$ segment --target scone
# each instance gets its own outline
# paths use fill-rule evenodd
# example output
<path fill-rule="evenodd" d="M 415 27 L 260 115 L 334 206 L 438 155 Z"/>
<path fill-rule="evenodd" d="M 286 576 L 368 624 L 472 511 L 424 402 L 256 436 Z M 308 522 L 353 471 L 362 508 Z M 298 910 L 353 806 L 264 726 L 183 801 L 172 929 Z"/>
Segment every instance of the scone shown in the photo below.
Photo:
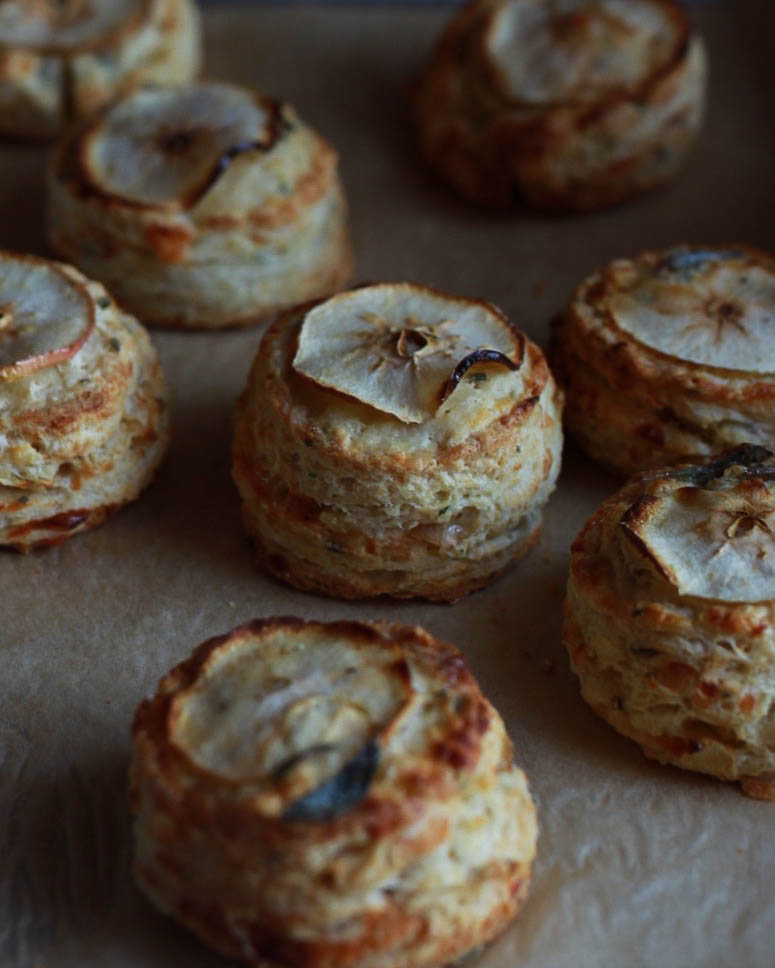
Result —
<path fill-rule="evenodd" d="M 132 788 L 136 848 L 134 872 L 140 886 L 162 910 L 177 918 L 220 952 L 262 968 L 420 968 L 444 965 L 491 939 L 519 909 L 527 892 L 537 833 L 535 810 L 524 773 L 516 766 L 502 720 L 482 694 L 459 652 L 417 627 L 349 622 L 323 624 L 288 617 L 252 622 L 206 642 L 162 680 L 155 695 L 141 704 L 135 718 Z"/>
<path fill-rule="evenodd" d="M 648 757 L 729 780 L 740 780 L 745 794 L 775 801 L 775 461 L 772 451 L 753 445 L 742 445 L 712 459 L 639 474 L 602 505 L 573 543 L 565 616 L 564 637 L 585 698 L 595 711 L 622 733 L 638 742 Z"/>
<path fill-rule="evenodd" d="M 198 72 L 201 58 L 200 20 L 194 0 L 4 0 L 0 5 L 0 133 L 27 138 L 53 138 L 74 120 L 90 114 L 136 83 L 179 83 L 193 79 Z"/>
<path fill-rule="evenodd" d="M 562 443 L 561 398 L 542 353 L 491 304 L 449 296 L 426 287 L 405 283 L 374 285 L 353 290 L 280 318 L 264 336 L 238 407 L 232 472 L 242 498 L 244 522 L 262 563 L 276 575 L 301 588 L 344 597 L 387 595 L 452 601 L 482 586 L 523 553 L 538 536 L 542 511 L 558 476 Z"/>
<path fill-rule="evenodd" d="M 0 545 L 26 550 L 35 546 L 57 544 L 74 534 L 95 526 L 124 504 L 134 499 L 150 480 L 165 451 L 169 439 L 166 393 L 159 361 L 145 330 L 132 318 L 119 310 L 100 284 L 89 281 L 72 267 L 28 256 L 0 253 Z"/>
<path fill-rule="evenodd" d="M 352 271 L 344 197 L 338 176 L 336 152 L 285 105 L 233 85 L 210 83 L 174 88 L 138 90 L 119 100 L 97 118 L 75 130 L 57 146 L 50 171 L 48 233 L 53 249 L 107 286 L 122 306 L 148 324 L 210 328 L 250 323 L 307 300 L 329 294 L 341 286 Z"/>
<path fill-rule="evenodd" d="M 775 439 L 775 258 L 749 247 L 735 245 L 724 250 L 684 246 L 663 252 L 648 252 L 633 260 L 619 259 L 589 277 L 576 292 L 568 310 L 556 323 L 551 352 L 552 368 L 567 394 L 566 426 L 593 458 L 624 474 L 664 464 L 686 455 L 704 456 L 745 441 L 769 446 Z"/>
<path fill-rule="evenodd" d="M 607 206 L 669 182 L 680 169 L 702 123 L 707 73 L 704 46 L 692 29 L 682 8 L 673 0 L 473 0 L 454 16 L 442 36 L 418 87 L 417 107 L 422 145 L 430 162 L 464 197 L 489 206 L 508 206 L 519 196 L 536 206 L 556 210 L 582 211 Z"/>

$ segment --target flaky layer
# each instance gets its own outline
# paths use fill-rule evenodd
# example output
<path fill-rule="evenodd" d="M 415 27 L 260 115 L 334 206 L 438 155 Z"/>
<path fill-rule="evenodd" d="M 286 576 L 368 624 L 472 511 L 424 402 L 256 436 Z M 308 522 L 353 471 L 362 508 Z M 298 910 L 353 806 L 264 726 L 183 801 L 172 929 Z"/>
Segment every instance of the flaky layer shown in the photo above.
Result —
<path fill-rule="evenodd" d="M 56 544 L 75 534 L 95 527 L 125 504 L 135 499 L 150 482 L 167 449 L 170 434 L 166 392 L 161 369 L 155 354 L 150 354 L 139 363 L 137 384 L 124 401 L 126 408 L 115 432 L 88 453 L 61 463 L 53 481 L 47 484 L 25 482 L 12 486 L 0 486 L 0 544 L 23 550 L 38 546 Z"/>

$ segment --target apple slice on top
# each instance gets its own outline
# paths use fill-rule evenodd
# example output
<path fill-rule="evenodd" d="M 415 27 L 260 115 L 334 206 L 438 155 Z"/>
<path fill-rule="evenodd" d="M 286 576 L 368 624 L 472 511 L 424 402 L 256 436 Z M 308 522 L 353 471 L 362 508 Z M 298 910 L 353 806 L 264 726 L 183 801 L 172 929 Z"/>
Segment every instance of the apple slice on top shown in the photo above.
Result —
<path fill-rule="evenodd" d="M 743 251 L 719 251 L 684 248 L 672 250 L 655 271 L 638 278 L 625 290 L 614 294 L 610 301 L 611 319 L 615 326 L 647 347 L 691 364 L 738 372 L 768 374 L 775 372 L 775 346 L 772 335 L 775 324 L 775 274 L 771 267 L 751 253 Z"/>
<path fill-rule="evenodd" d="M 0 380 L 15 380 L 72 358 L 87 340 L 95 325 L 94 305 L 85 287 L 69 276 L 58 265 L 29 256 L 20 256 L 0 253 Z"/>
<path fill-rule="evenodd" d="M 430 420 L 472 366 L 495 365 L 514 371 L 523 363 L 524 339 L 501 312 L 489 303 L 447 296 L 429 287 L 402 283 L 373 285 L 342 293 L 308 311 L 301 329 L 293 365 L 297 371 L 324 387 L 337 390 L 410 424 Z"/>
<path fill-rule="evenodd" d="M 235 157 L 249 150 L 268 150 L 279 135 L 280 105 L 229 85 L 210 83 L 170 89 L 146 88 L 130 94 L 92 124 L 80 140 L 80 164 L 84 179 L 102 194 L 136 206 L 187 207 L 195 203 L 209 188 Z"/>
<path fill-rule="evenodd" d="M 537 3 L 533 0 L 505 0 L 485 14 L 482 51 L 486 66 L 500 93 L 507 101 L 523 105 L 548 106 L 563 104 L 598 103 L 625 91 L 638 89 L 638 85 L 671 62 L 689 30 L 685 15 L 663 0 L 601 0 L 595 3 L 572 0 L 561 3 Z"/>

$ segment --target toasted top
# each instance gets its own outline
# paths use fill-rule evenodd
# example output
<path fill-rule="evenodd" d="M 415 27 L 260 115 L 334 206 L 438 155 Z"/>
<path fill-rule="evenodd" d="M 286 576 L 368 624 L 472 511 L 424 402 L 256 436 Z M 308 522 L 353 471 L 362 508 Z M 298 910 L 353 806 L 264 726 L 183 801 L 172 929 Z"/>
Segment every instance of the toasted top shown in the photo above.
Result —
<path fill-rule="evenodd" d="M 418 628 L 345 622 L 327 624 L 283 617 L 252 622 L 201 645 L 192 656 L 163 679 L 156 695 L 138 709 L 134 733 L 153 745 L 169 782 L 186 777 L 187 786 L 245 803 L 268 820 L 322 823 L 361 808 L 367 811 L 381 798 L 392 799 L 411 788 L 415 796 L 449 796 L 456 790 L 456 777 L 477 767 L 492 713 L 459 654 Z M 424 778 L 428 790 L 415 789 L 419 776 Z"/>
<path fill-rule="evenodd" d="M 517 353 L 503 361 L 500 352 L 489 347 L 481 355 L 466 348 L 457 362 L 448 354 L 445 363 L 446 382 L 440 379 L 438 357 L 428 369 L 412 366 L 407 380 L 391 379 L 392 362 L 385 365 L 377 344 L 387 334 L 391 359 L 395 356 L 398 367 L 411 365 L 400 355 L 424 346 L 422 334 L 416 327 L 373 325 L 374 347 L 358 346 L 358 328 L 352 337 L 353 356 L 362 358 L 358 366 L 337 376 L 334 354 L 323 352 L 320 343 L 326 339 L 329 319 L 306 347 L 315 346 L 322 357 L 322 367 L 310 358 L 314 379 L 301 372 L 293 362 L 299 347 L 299 333 L 311 307 L 306 306 L 279 318 L 267 331 L 260 346 L 248 382 L 244 406 L 255 411 L 257 421 L 270 412 L 292 427 L 309 447 L 321 446 L 337 453 L 347 452 L 352 459 L 359 455 L 373 467 L 380 463 L 395 468 L 396 457 L 406 469 L 415 458 L 421 463 L 438 458 L 440 449 L 453 449 L 460 445 L 476 444 L 479 436 L 495 428 L 513 435 L 533 411 L 543 392 L 554 392 L 554 385 L 542 351 L 519 332 L 503 340 L 516 340 Z M 415 295 L 441 311 L 431 318 L 445 322 L 447 309 L 483 306 L 494 312 L 498 331 L 500 314 L 487 304 L 449 298 L 425 287 L 404 283 L 373 286 L 378 304 L 391 292 L 408 296 Z M 417 398 L 428 400 L 428 409 L 420 414 L 421 420 L 410 422 L 387 410 L 391 394 L 396 394 L 390 409 L 410 411 Z M 418 382 L 429 387 L 428 396 L 398 396 Z M 320 382 L 314 367 L 331 369 L 327 385 Z M 352 377 L 357 395 L 337 387 Z M 368 327 L 352 314 L 346 318 Z M 358 302 L 342 301 L 349 309 Z M 429 339 L 430 350 L 435 351 L 435 343 Z M 400 326 L 404 317 L 394 316 Z"/>
<path fill-rule="evenodd" d="M 677 595 L 718 601 L 751 603 L 775 600 L 775 456 L 770 450 L 746 444 L 705 463 L 685 463 L 661 472 L 639 474 L 613 501 L 618 521 L 614 546 L 608 549 L 614 559 L 626 564 L 627 574 L 650 574 L 667 583 Z"/>
<path fill-rule="evenodd" d="M 221 231 L 245 219 L 252 222 L 254 232 L 285 223 L 299 205 L 310 205 L 321 198 L 335 178 L 336 157 L 329 145 L 299 119 L 289 106 L 246 89 L 223 83 L 203 83 L 170 87 L 137 88 L 117 100 L 89 122 L 72 131 L 59 145 L 52 165 L 57 178 L 69 184 L 79 200 L 91 199 L 132 221 L 160 217 L 183 227 L 192 219 L 212 222 Z"/>
<path fill-rule="evenodd" d="M 690 364 L 722 370 L 766 374 L 775 373 L 775 342 L 772 337 L 775 320 L 775 260 L 765 254 L 746 247 L 717 250 L 697 247 L 680 247 L 664 253 L 646 253 L 633 261 L 619 259 L 605 272 L 601 284 L 584 289 L 583 294 L 598 313 L 604 314 L 616 329 L 646 347 Z"/>
<path fill-rule="evenodd" d="M 279 105 L 239 88 L 224 84 L 209 83 L 168 89 L 150 88 L 137 90 L 118 102 L 85 132 L 81 140 L 81 163 L 93 186 L 105 194 L 139 205 L 188 205 L 199 198 L 215 179 L 239 153 L 267 151 L 279 135 Z"/>
<path fill-rule="evenodd" d="M 502 94 L 510 100 L 539 106 L 567 102 L 583 103 L 600 101 L 610 93 L 636 89 L 644 80 L 671 63 L 686 36 L 686 21 L 674 3 L 662 0 L 503 0 L 494 6 L 485 25 L 483 37 L 485 54 Z"/>
<path fill-rule="evenodd" d="M 64 54 L 96 48 L 111 43 L 124 29 L 130 29 L 147 16 L 150 0 L 4 0 L 0 5 L 0 46 L 23 48 L 46 54 Z"/>
<path fill-rule="evenodd" d="M 524 340 L 499 310 L 489 304 L 447 296 L 429 288 L 406 283 L 374 285 L 339 294 L 309 310 L 303 318 L 293 367 L 320 385 L 345 393 L 408 424 L 430 420 L 469 370 L 496 367 L 513 371 L 523 363 Z"/>

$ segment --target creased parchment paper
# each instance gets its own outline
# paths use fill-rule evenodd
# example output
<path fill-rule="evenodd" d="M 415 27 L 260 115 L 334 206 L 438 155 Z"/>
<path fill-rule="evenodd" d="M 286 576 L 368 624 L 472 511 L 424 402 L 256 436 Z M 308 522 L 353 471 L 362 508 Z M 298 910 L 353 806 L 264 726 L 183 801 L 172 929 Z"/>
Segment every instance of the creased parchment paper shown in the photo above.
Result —
<path fill-rule="evenodd" d="M 58 548 L 25 556 L 0 552 L 0 965 L 4 968 L 154 968 L 226 964 L 144 901 L 131 883 L 126 781 L 132 711 L 161 675 L 202 640 L 255 616 L 280 613 L 322 618 L 381 618 L 424 624 L 437 636 L 456 642 L 505 719 L 538 803 L 541 831 L 533 888 L 521 917 L 495 944 L 470 962 L 476 968 L 640 968 L 771 968 L 775 963 L 775 806 L 745 799 L 735 787 L 647 762 L 634 744 L 618 736 L 583 705 L 560 642 L 560 611 L 570 542 L 582 523 L 617 482 L 570 448 L 538 548 L 492 587 L 452 607 L 402 602 L 345 603 L 301 593 L 274 583 L 253 566 L 229 475 L 230 416 L 259 336 L 258 330 L 217 334 L 154 333 L 171 386 L 175 438 L 168 458 L 145 497 L 97 530 Z M 732 0 L 692 8 L 710 46 L 713 79 L 709 121 L 687 173 L 672 188 L 606 213 L 565 219 L 523 212 L 489 216 L 456 201 L 418 161 L 407 107 L 408 86 L 449 9 L 272 8 L 231 10 L 224 6 L 207 12 L 208 72 L 282 95 L 339 147 L 351 208 L 359 280 L 416 280 L 496 302 L 532 337 L 545 344 L 550 318 L 585 274 L 614 256 L 686 241 L 712 244 L 739 240 L 774 248 L 775 136 L 772 105 L 773 13 L 769 0 Z M 0 145 L 0 246 L 45 253 L 42 231 L 44 149 Z"/>

